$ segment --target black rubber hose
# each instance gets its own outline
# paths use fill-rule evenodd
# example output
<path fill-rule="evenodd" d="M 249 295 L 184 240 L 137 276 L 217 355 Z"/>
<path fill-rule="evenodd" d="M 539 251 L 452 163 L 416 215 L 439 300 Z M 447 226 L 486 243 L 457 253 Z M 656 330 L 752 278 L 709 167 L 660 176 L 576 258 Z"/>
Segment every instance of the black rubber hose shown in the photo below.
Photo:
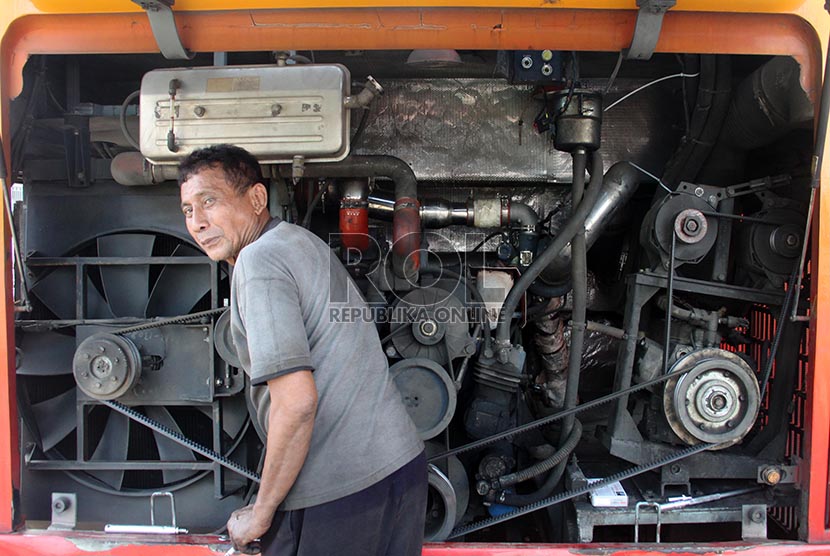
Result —
<path fill-rule="evenodd" d="M 502 493 L 499 498 L 499 501 L 507 505 L 520 507 L 536 503 L 549 497 L 560 482 L 564 474 L 566 466 L 566 460 L 564 460 L 553 468 L 545 482 L 534 492 L 526 494 L 520 494 Z M 578 430 L 575 425 L 573 431 Z M 579 437 L 575 437 L 578 443 Z M 581 429 L 581 422 L 579 428 Z"/>
<path fill-rule="evenodd" d="M 505 301 L 499 316 L 499 322 L 496 331 L 496 340 L 499 348 L 507 348 L 510 344 L 510 322 L 522 296 L 533 282 L 549 264 L 572 239 L 579 229 L 584 228 L 584 223 L 598 198 L 601 190 L 600 184 L 602 179 L 602 159 L 597 151 L 593 155 L 593 167 L 591 185 L 588 189 L 585 196 L 572 216 L 560 230 L 558 235 L 525 272 L 512 288 Z"/>
<path fill-rule="evenodd" d="M 587 299 L 587 267 L 585 230 L 583 226 L 575 235 L 572 241 L 572 269 L 571 276 L 573 291 L 573 304 L 571 322 L 571 333 L 569 351 L 569 358 L 564 405 L 564 409 L 569 409 L 576 406 L 577 401 L 586 323 Z M 574 153 L 574 181 L 572 186 L 574 203 L 580 202 L 584 193 L 584 161 L 581 175 L 576 173 L 578 153 Z M 561 433 L 560 442 L 564 443 L 569 436 L 574 424 L 575 416 L 569 416 L 564 419 Z M 600 182 L 602 178 L 600 171 L 598 176 L 593 176 L 595 182 Z M 595 183 L 594 187 L 600 188 L 600 183 Z"/>
<path fill-rule="evenodd" d="M 694 181 L 711 153 L 726 117 L 730 102 L 731 92 L 731 64 L 729 56 L 702 56 L 700 66 L 700 78 L 695 108 L 692 116 L 690 130 L 666 166 L 661 180 L 673 189 L 682 181 Z"/>
<path fill-rule="evenodd" d="M 533 282 L 528 289 L 529 293 L 542 297 L 550 298 L 563 296 L 570 292 L 572 288 L 570 281 L 564 284 L 552 286 L 538 280 Z"/>
<path fill-rule="evenodd" d="M 550 470 L 566 460 L 578 443 L 582 434 L 582 426 L 580 420 L 575 420 L 572 429 L 565 442 L 554 454 L 543 460 L 523 470 L 502 476 L 497 479 L 498 484 L 501 489 L 529 480 Z"/>

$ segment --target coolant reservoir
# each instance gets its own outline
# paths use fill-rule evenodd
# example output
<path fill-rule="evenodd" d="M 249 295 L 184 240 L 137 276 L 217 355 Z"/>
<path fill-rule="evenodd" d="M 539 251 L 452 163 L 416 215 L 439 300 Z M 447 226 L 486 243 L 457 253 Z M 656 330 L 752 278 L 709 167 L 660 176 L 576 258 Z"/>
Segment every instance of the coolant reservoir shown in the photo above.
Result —
<path fill-rule="evenodd" d="M 227 143 L 243 147 L 263 163 L 287 163 L 299 155 L 310 161 L 327 162 L 342 160 L 349 152 L 349 111 L 345 102 L 350 90 L 350 75 L 347 68 L 338 64 L 334 65 L 202 67 L 152 70 L 142 78 L 140 97 L 140 146 L 142 155 L 154 164 L 175 164 L 195 149 L 221 143 Z"/>

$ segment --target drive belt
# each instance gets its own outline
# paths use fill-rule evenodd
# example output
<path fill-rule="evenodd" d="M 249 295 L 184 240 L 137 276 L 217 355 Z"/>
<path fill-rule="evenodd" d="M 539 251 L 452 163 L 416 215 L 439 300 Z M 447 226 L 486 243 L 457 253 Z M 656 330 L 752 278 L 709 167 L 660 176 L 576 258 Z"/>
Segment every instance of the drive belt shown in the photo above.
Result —
<path fill-rule="evenodd" d="M 197 453 L 222 466 L 258 483 L 260 482 L 260 475 L 255 472 L 204 446 L 191 440 L 179 433 L 133 409 L 117 401 L 100 400 L 101 403 L 179 444 Z M 199 321 L 224 313 L 228 308 L 219 308 L 191 314 L 157 320 L 129 327 L 119 329 L 113 333 L 123 335 L 144 330 L 157 328 L 170 325 Z"/>
<path fill-rule="evenodd" d="M 452 456 L 475 450 L 524 433 L 573 415 L 614 401 L 622 397 L 660 384 L 670 379 L 691 371 L 693 367 L 688 369 L 663 375 L 656 378 L 607 395 L 546 417 L 527 423 L 486 438 L 452 449 L 428 458 L 430 463 Z"/>
<path fill-rule="evenodd" d="M 456 538 L 541 509 L 561 503 L 586 494 L 592 491 L 615 482 L 624 480 L 678 461 L 711 448 L 717 444 L 700 444 L 685 449 L 648 463 L 636 466 L 587 485 L 561 493 L 525 506 L 519 507 L 508 513 L 477 521 L 454 529 L 447 538 Z"/>
<path fill-rule="evenodd" d="M 260 475 L 202 445 L 195 442 L 135 410 L 119 402 L 114 401 L 100 400 L 103 404 L 163 435 L 177 443 L 237 473 L 258 483 L 260 482 Z"/>
<path fill-rule="evenodd" d="M 500 516 L 488 518 L 453 529 L 448 538 L 456 538 L 586 494 L 592 491 L 615 482 L 627 479 L 675 462 L 712 448 L 715 444 L 698 444 L 650 462 L 636 466 L 587 485 L 561 493 L 528 505 L 516 508 Z M 475 450 L 524 433 L 573 415 L 614 401 L 620 398 L 662 383 L 679 373 L 670 373 L 580 405 L 445 452 L 429 458 L 431 462 Z M 160 434 L 224 467 L 256 482 L 261 482 L 259 474 L 200 444 L 193 441 L 160 423 L 119 402 L 102 400 L 101 403 Z M 220 308 L 192 314 L 158 320 L 117 330 L 115 334 L 122 335 L 153 328 L 202 320 L 223 313 L 228 308 Z"/>

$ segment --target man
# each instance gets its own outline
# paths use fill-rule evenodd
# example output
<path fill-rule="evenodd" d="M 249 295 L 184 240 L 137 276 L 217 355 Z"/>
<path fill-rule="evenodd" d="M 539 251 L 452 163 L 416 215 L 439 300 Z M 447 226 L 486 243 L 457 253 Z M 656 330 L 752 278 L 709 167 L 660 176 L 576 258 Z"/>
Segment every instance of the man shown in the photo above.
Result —
<path fill-rule="evenodd" d="M 329 310 L 331 288 L 354 288 L 347 273 L 324 242 L 305 229 L 269 216 L 266 191 L 257 161 L 246 150 L 225 144 L 194 151 L 181 163 L 179 171 L 181 206 L 189 233 L 213 261 L 225 261 L 234 266 L 231 289 L 231 333 L 243 367 L 254 387 L 260 387 L 262 395 L 256 395 L 258 419 L 267 432 L 266 451 L 259 492 L 255 503 L 233 512 L 228 522 L 229 535 L 236 549 L 248 551 L 253 540 L 261 539 L 263 556 L 387 555 L 404 556 L 421 554 L 428 477 L 422 444 L 392 382 L 375 327 L 371 322 L 331 322 Z M 363 299 L 351 299 L 346 307 L 363 309 Z"/>

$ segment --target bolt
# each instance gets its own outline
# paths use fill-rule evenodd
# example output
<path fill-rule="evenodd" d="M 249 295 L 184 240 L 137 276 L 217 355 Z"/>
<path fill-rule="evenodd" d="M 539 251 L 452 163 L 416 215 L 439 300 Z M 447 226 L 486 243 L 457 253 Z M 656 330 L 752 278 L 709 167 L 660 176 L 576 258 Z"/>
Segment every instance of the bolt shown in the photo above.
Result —
<path fill-rule="evenodd" d="M 194 114 L 198 117 L 202 117 L 205 115 L 206 109 L 202 106 L 196 106 L 194 109 Z"/>
<path fill-rule="evenodd" d="M 63 497 L 60 497 L 53 502 L 53 508 L 56 513 L 63 513 L 68 508 L 69 504 L 69 500 Z"/>
<path fill-rule="evenodd" d="M 710 195 L 708 199 L 710 204 L 714 206 L 717 202 L 717 197 L 714 195 Z"/>
<path fill-rule="evenodd" d="M 717 276 L 717 280 L 720 281 L 725 281 L 726 277 L 725 274 L 720 274 Z"/>
<path fill-rule="evenodd" d="M 106 351 L 105 347 L 103 346 L 99 346 L 99 350 L 101 353 L 105 353 Z"/>
<path fill-rule="evenodd" d="M 386 355 L 389 357 L 394 357 L 398 354 L 394 346 L 391 345 L 386 348 Z"/>
<path fill-rule="evenodd" d="M 694 190 L 694 194 L 698 197 L 702 197 L 704 195 L 704 191 L 702 187 L 698 187 Z"/>
<path fill-rule="evenodd" d="M 691 235 L 695 235 L 700 229 L 700 223 L 695 219 L 691 218 L 684 221 L 684 231 Z"/>
<path fill-rule="evenodd" d="M 114 363 L 116 363 L 116 364 L 120 362 L 119 358 L 114 358 Z"/>
<path fill-rule="evenodd" d="M 750 520 L 755 523 L 762 523 L 764 519 L 764 513 L 760 510 L 755 509 L 757 510 L 752 511 L 750 516 Z"/>
<path fill-rule="evenodd" d="M 271 107 L 271 113 L 273 117 L 278 116 L 281 112 L 283 107 L 279 104 L 273 104 Z"/>
<path fill-rule="evenodd" d="M 117 380 L 118 380 L 116 376 L 112 376 L 111 379 L 112 382 L 117 382 Z"/>
<path fill-rule="evenodd" d="M 670 468 L 671 473 L 676 475 L 681 473 L 681 469 L 680 465 L 676 464 L 672 464 Z"/>
<path fill-rule="evenodd" d="M 552 65 L 548 64 L 544 64 L 541 69 L 541 71 L 542 75 L 547 77 L 548 76 L 552 75 L 553 71 Z"/>
<path fill-rule="evenodd" d="M 530 69 L 533 65 L 533 59 L 529 56 L 523 56 L 521 60 L 521 64 L 522 68 L 527 69 L 525 70 Z"/>
<path fill-rule="evenodd" d="M 785 241 L 788 246 L 793 247 L 797 245 L 798 243 L 798 236 L 795 234 L 790 234 L 786 235 Z"/>
<path fill-rule="evenodd" d="M 84 372 L 81 374 L 82 378 L 88 378 L 89 374 L 88 372 Z"/>
<path fill-rule="evenodd" d="M 85 352 L 83 353 L 83 357 L 85 360 L 89 360 L 91 356 L 90 355 L 90 354 Z"/>
<path fill-rule="evenodd" d="M 216 387 L 220 387 L 223 385 L 223 381 L 221 378 L 217 378 L 215 381 L 215 385 Z"/>
<path fill-rule="evenodd" d="M 96 382 L 95 385 L 96 388 L 99 389 L 102 387 L 102 383 L 100 382 Z"/>
<path fill-rule="evenodd" d="M 779 468 L 773 467 L 766 467 L 762 472 L 762 479 L 766 484 L 771 485 L 777 485 L 781 481 L 783 477 L 783 473 Z"/>
<path fill-rule="evenodd" d="M 726 423 L 726 427 L 730 429 L 735 427 L 733 426 L 735 426 L 733 421 L 732 420 L 728 420 Z"/>

